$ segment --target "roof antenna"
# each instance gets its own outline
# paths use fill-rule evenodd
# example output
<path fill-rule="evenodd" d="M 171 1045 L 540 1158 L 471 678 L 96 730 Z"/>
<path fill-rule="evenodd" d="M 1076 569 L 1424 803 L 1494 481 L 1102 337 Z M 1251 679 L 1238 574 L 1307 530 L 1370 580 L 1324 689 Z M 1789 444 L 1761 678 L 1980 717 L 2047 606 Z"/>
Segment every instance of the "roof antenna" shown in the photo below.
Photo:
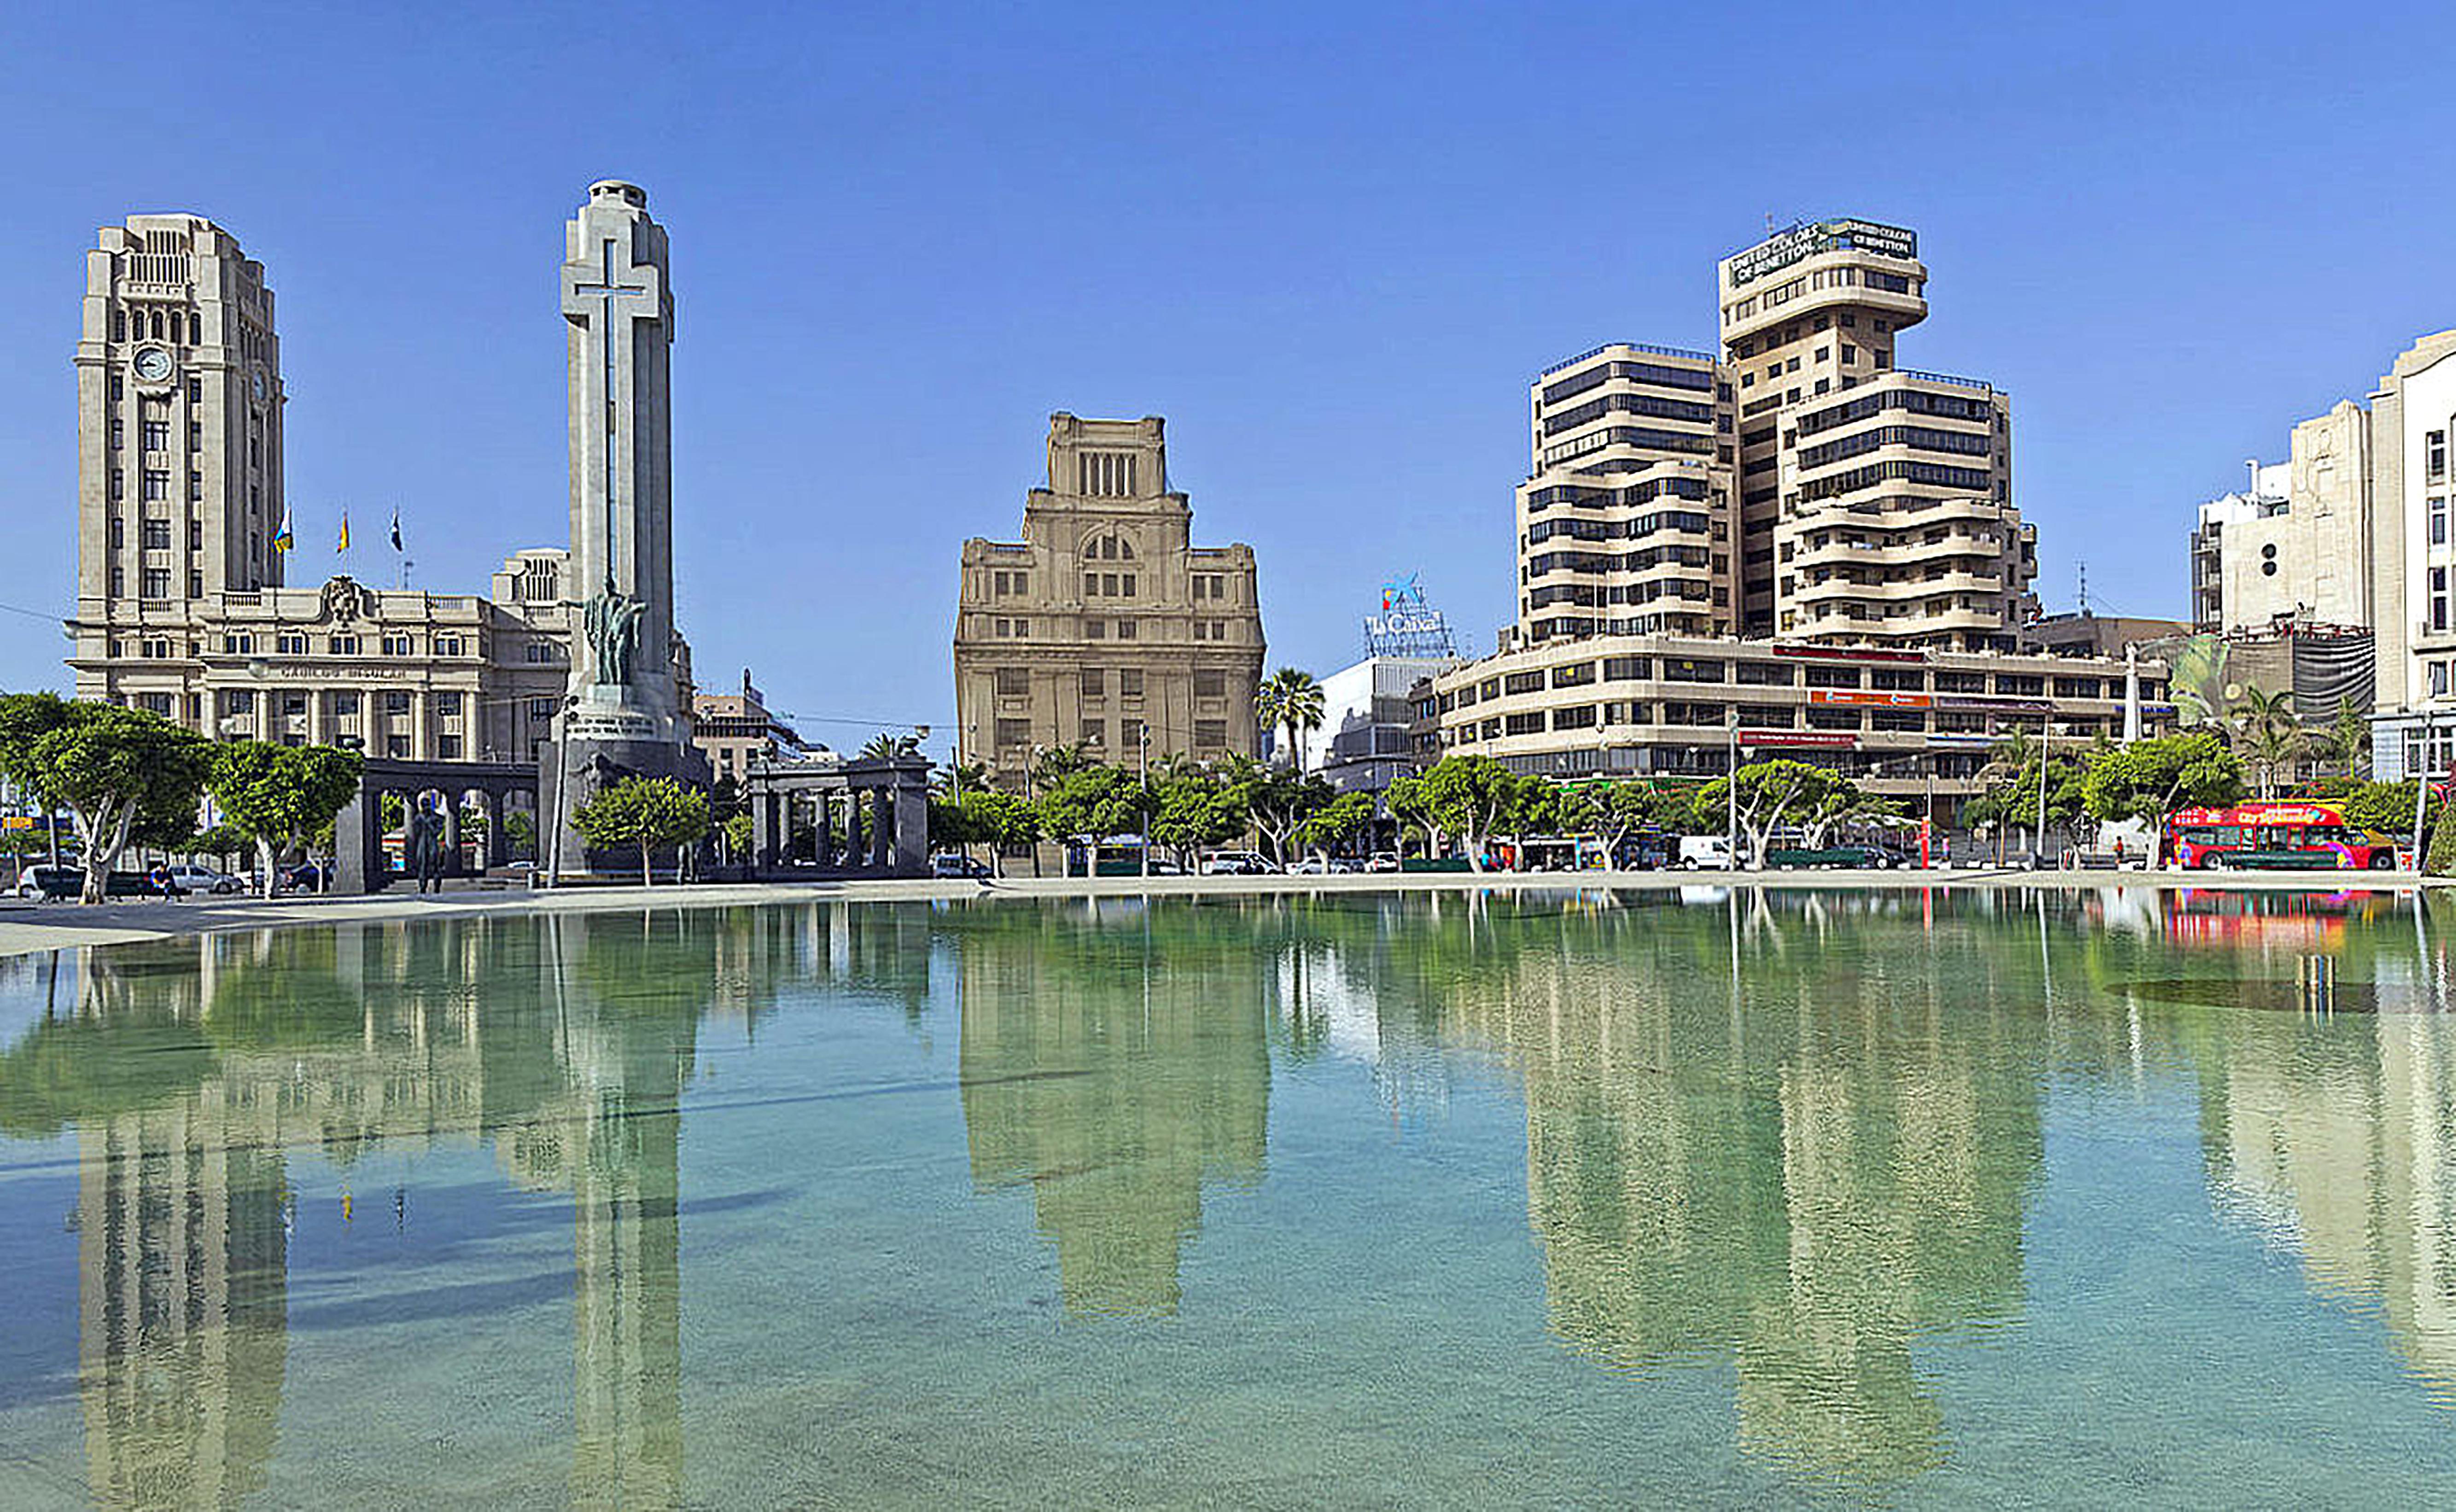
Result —
<path fill-rule="evenodd" d="M 2088 618 L 2091 614 L 2088 590 L 2086 562 L 2082 560 L 2077 562 L 2078 596 L 2078 611 L 2081 618 Z"/>

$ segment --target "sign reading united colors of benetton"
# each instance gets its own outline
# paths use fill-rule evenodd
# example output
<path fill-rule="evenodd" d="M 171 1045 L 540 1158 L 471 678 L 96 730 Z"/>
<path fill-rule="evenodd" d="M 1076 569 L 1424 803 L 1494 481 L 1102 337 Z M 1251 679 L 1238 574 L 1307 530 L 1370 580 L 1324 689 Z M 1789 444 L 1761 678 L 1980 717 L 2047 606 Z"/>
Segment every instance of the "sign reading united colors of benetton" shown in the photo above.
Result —
<path fill-rule="evenodd" d="M 1730 260 L 1729 281 L 1735 288 L 1817 253 L 1836 249 L 1854 249 L 1887 256 L 1914 259 L 1917 256 L 1916 235 L 1909 230 L 1853 218 L 1797 223 Z"/>

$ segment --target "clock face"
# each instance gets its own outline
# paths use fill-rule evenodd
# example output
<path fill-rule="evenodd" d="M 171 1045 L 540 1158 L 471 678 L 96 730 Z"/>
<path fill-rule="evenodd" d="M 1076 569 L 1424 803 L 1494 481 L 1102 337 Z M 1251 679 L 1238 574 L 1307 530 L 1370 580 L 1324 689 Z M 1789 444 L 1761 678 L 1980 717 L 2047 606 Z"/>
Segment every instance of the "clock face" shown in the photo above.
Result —
<path fill-rule="evenodd" d="M 138 351 L 133 359 L 134 375 L 141 380 L 151 382 L 163 381 L 171 376 L 174 364 L 170 355 L 164 348 L 149 346 Z"/>

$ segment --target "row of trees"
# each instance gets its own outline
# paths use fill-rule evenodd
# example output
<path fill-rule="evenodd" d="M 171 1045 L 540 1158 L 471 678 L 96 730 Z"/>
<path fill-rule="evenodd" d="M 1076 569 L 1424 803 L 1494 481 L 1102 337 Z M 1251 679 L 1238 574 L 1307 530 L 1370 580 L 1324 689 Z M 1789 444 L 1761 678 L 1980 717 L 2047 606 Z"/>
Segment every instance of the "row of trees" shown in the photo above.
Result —
<path fill-rule="evenodd" d="M 956 767 L 932 794 L 930 824 L 932 848 L 987 846 L 998 851 L 1048 839 L 1087 844 L 1110 835 L 1141 834 L 1190 868 L 1197 851 L 1250 839 L 1282 862 L 1300 848 L 1337 849 L 1362 837 L 1375 815 L 1370 794 L 1340 794 L 1320 777 L 1238 756 L 1205 762 L 1176 754 L 1152 763 L 1148 775 L 1099 762 L 1074 746 L 1041 751 L 1033 770 L 1029 795 L 990 787 L 981 767 Z"/>
<path fill-rule="evenodd" d="M 33 693 L 0 696 L 0 774 L 52 811 L 70 814 L 80 841 L 84 902 L 103 901 L 112 870 L 131 845 L 189 853 L 226 848 L 232 839 L 256 847 L 266 889 L 273 888 L 279 859 L 329 828 L 335 817 L 358 788 L 361 762 L 357 753 L 327 746 L 295 747 L 252 741 L 215 743 L 151 712 Z M 218 836 L 200 834 L 201 801 L 210 793 L 220 812 Z"/>

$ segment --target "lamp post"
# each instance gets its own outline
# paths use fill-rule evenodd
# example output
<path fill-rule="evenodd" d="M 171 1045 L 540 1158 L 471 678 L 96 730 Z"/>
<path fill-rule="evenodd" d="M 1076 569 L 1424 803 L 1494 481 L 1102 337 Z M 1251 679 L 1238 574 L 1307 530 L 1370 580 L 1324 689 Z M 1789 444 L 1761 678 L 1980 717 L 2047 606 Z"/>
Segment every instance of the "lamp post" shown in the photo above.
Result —
<path fill-rule="evenodd" d="M 1727 724 L 1729 743 L 1727 764 L 1727 849 L 1734 869 L 1738 868 L 1739 828 L 1737 817 L 1737 784 L 1740 715 L 1735 704 L 1729 712 Z"/>
<path fill-rule="evenodd" d="M 1140 875 L 1147 880 L 1150 874 L 1151 828 L 1152 818 L 1148 771 L 1149 726 L 1147 721 L 1137 720 L 1138 768 L 1141 796 L 1140 809 L 1141 830 L 1139 850 Z"/>

